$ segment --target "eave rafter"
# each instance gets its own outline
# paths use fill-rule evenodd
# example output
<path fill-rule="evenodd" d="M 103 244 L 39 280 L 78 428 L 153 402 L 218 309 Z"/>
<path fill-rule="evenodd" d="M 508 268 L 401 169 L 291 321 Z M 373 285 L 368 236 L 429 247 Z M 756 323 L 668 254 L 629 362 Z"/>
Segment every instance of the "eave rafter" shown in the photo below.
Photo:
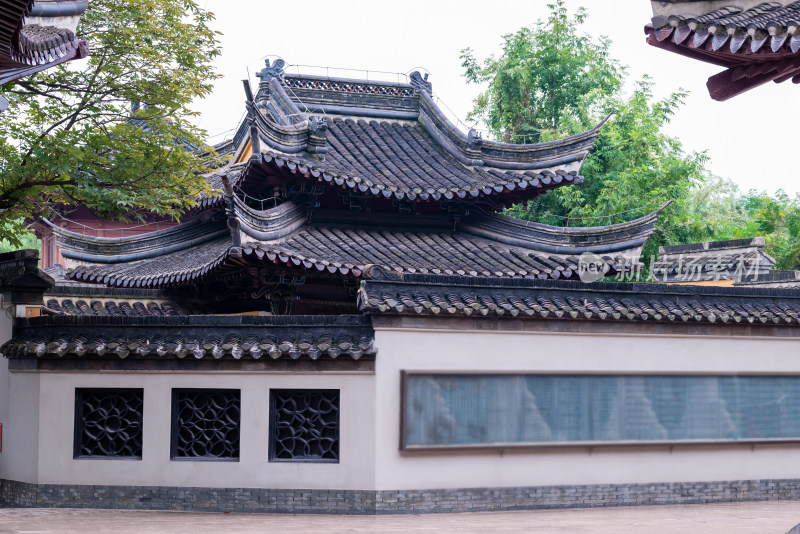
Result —
<path fill-rule="evenodd" d="M 648 44 L 671 52 L 727 68 L 709 79 L 707 85 L 710 95 L 716 100 L 723 101 L 771 81 L 780 83 L 791 79 L 795 83 L 800 83 L 800 31 L 800 2 L 791 2 L 787 4 L 754 2 L 750 8 L 722 7 L 702 15 L 682 15 L 674 13 L 678 6 L 654 4 L 653 22 L 645 27 Z M 694 6 L 685 5 L 680 9 L 689 9 Z"/>

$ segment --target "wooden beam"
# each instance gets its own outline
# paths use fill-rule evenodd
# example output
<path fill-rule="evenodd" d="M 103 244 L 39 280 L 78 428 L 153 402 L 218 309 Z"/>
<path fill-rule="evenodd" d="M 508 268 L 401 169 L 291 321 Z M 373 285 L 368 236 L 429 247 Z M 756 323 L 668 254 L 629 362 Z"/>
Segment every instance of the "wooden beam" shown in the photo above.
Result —
<path fill-rule="evenodd" d="M 706 85 L 713 100 L 724 101 L 771 81 L 779 82 L 787 80 L 800 73 L 800 57 L 791 61 L 783 61 L 773 65 L 763 66 L 759 65 L 758 73 L 749 77 L 742 77 L 734 76 L 735 69 L 727 69 L 709 78 Z"/>

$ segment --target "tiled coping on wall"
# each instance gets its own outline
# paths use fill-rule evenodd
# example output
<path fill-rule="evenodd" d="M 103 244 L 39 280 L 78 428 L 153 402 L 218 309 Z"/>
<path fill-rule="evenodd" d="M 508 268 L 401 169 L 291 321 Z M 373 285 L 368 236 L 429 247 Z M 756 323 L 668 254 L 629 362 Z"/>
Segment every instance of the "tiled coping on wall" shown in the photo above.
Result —
<path fill-rule="evenodd" d="M 0 479 L 0 507 L 48 507 L 246 512 L 365 514 L 424 513 L 514 510 L 552 508 L 593 507 L 780 500 L 800 499 L 800 480 L 748 480 L 740 481 L 625 484 L 499 488 L 370 491 L 262 489 L 248 488 L 215 488 L 32 484 Z"/>

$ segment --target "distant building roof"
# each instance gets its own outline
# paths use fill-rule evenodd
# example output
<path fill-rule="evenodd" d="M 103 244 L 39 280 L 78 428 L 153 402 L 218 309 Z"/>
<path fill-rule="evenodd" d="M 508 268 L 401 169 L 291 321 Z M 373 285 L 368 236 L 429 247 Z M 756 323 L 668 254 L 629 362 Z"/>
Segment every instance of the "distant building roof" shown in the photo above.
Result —
<path fill-rule="evenodd" d="M 775 260 L 764 252 L 765 241 L 763 237 L 756 238 L 719 241 L 660 247 L 658 257 L 651 267 L 654 277 L 661 282 L 676 283 L 685 283 L 709 281 L 750 279 L 760 277 L 768 273 L 775 264 Z"/>
<path fill-rule="evenodd" d="M 774 270 L 755 277 L 745 278 L 734 283 L 735 286 L 748 287 L 773 288 L 800 288 L 800 271 L 786 270 Z"/>
<path fill-rule="evenodd" d="M 770 81 L 778 83 L 791 79 L 795 83 L 800 82 L 800 35 L 797 31 L 800 26 L 800 1 L 785 1 L 762 2 L 755 0 L 672 1 L 666 2 L 653 0 L 653 21 L 645 27 L 648 43 L 659 48 L 724 67 L 726 70 L 709 78 L 707 85 L 711 96 L 717 100 L 725 100 Z"/>

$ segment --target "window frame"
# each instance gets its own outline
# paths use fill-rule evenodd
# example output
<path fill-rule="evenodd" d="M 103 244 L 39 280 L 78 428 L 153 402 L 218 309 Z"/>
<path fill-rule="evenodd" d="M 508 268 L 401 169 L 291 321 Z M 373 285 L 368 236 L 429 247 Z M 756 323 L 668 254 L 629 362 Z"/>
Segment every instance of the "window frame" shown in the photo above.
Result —
<path fill-rule="evenodd" d="M 588 371 L 574 372 L 536 370 L 538 371 L 451 370 L 400 370 L 400 381 L 399 452 L 404 453 L 447 451 L 499 451 L 513 449 L 527 450 L 573 448 L 618 447 L 667 447 L 687 445 L 716 446 L 752 446 L 760 444 L 791 444 L 800 443 L 800 437 L 777 438 L 712 439 L 646 440 L 581 441 L 553 441 L 464 444 L 437 444 L 407 445 L 408 416 L 407 409 L 409 377 L 414 375 L 471 376 L 603 376 L 636 377 L 766 377 L 786 378 L 800 377 L 800 372 L 724 372 L 658 371 Z"/>
<path fill-rule="evenodd" d="M 170 461 L 187 462 L 239 462 L 241 458 L 242 432 L 242 400 L 241 389 L 233 388 L 171 388 L 171 392 L 170 396 L 171 402 L 170 433 Z M 239 436 L 237 451 L 238 455 L 234 457 L 194 456 L 177 456 L 178 440 L 179 431 L 178 426 L 178 394 L 182 392 L 197 393 L 222 392 L 230 393 L 234 392 L 238 395 L 239 407 L 239 419 L 237 423 Z"/>
<path fill-rule="evenodd" d="M 269 415 L 268 438 L 268 461 L 278 463 L 310 463 L 333 464 L 341 463 L 341 389 L 325 388 L 269 388 Z M 277 412 L 275 405 L 275 396 L 281 392 L 294 393 L 317 393 L 328 394 L 335 393 L 337 401 L 336 420 L 336 458 L 319 458 L 313 457 L 291 458 L 277 458 L 275 455 Z"/>
<path fill-rule="evenodd" d="M 73 460 L 109 460 L 132 461 L 141 461 L 143 457 L 144 447 L 144 388 L 126 387 L 115 388 L 113 387 L 74 387 L 75 394 L 73 436 Z M 83 424 L 83 398 L 84 392 L 104 392 L 108 393 L 129 392 L 137 392 L 141 395 L 142 407 L 140 422 L 140 432 L 142 436 L 142 453 L 138 456 L 118 456 L 86 455 L 81 453 L 82 446 Z"/>

